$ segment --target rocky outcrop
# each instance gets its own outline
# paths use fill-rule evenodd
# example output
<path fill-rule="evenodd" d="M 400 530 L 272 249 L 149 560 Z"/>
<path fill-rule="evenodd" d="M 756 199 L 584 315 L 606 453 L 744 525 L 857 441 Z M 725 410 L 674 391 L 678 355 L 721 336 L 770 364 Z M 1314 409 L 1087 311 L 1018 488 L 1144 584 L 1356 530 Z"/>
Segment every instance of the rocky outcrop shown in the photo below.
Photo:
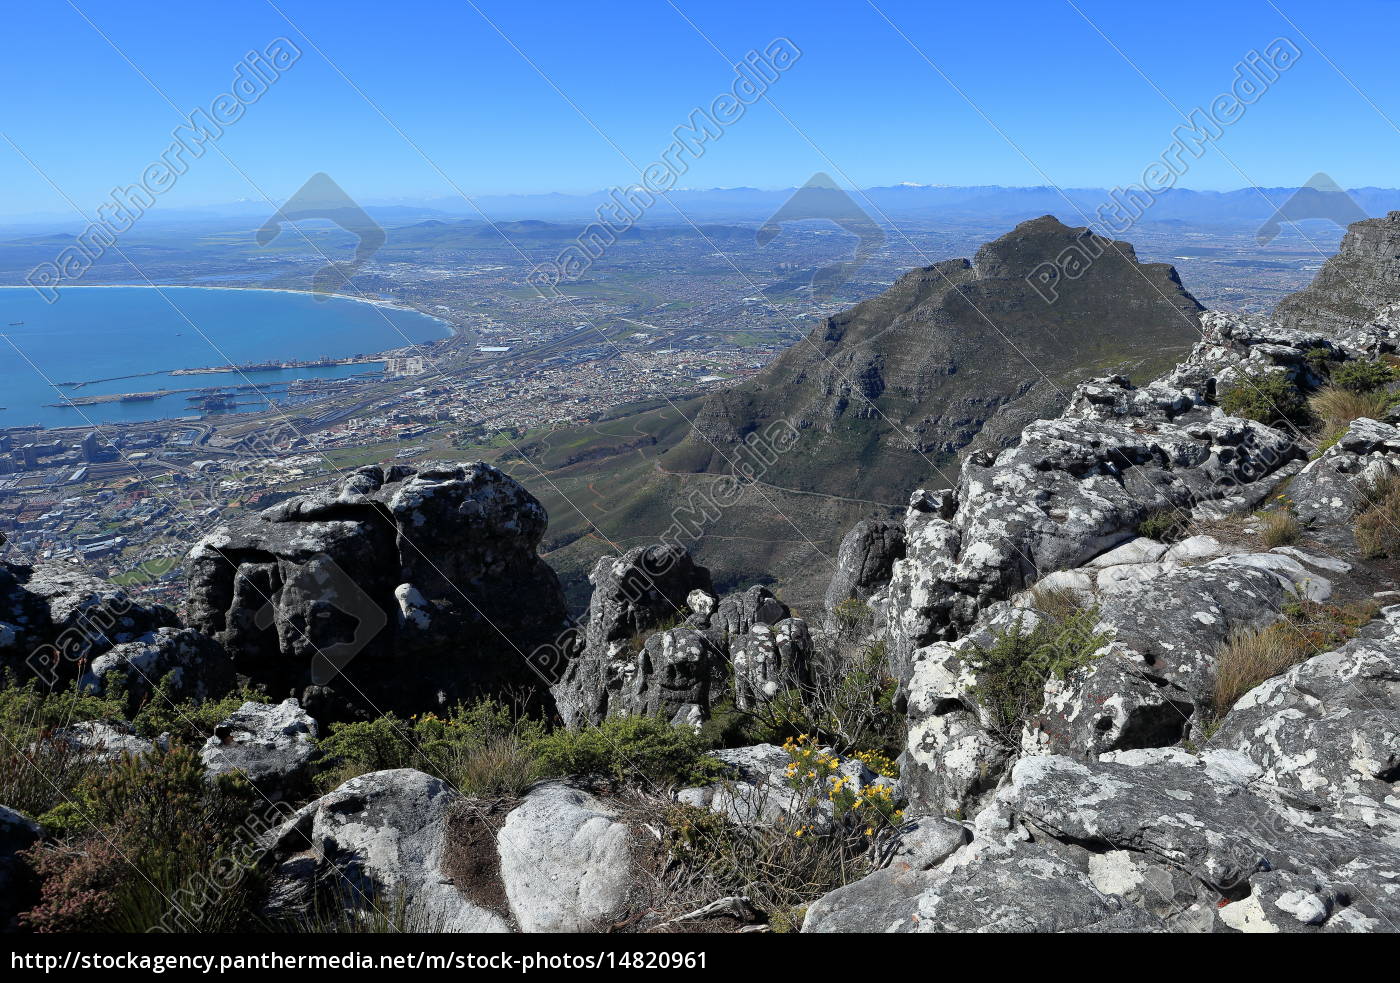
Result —
<path fill-rule="evenodd" d="M 729 658 L 733 671 L 734 705 L 741 710 L 749 710 L 788 691 L 810 685 L 814 658 L 814 644 L 806 622 L 796 618 L 787 618 L 771 626 L 761 623 L 754 624 L 744 635 L 731 639 L 729 647 Z"/>
<path fill-rule="evenodd" d="M 1335 255 L 1328 259 L 1309 286 L 1283 299 L 1275 310 L 1276 320 L 1287 326 L 1316 330 L 1320 328 L 1333 334 L 1347 331 L 1357 324 L 1372 320 L 1379 309 L 1400 302 L 1400 212 L 1392 212 L 1384 217 L 1360 221 L 1350 226 Z"/>
<path fill-rule="evenodd" d="M 910 726 L 901 772 L 914 822 L 950 816 L 962 821 L 972 839 L 930 865 L 892 864 L 810 906 L 806 930 L 1237 931 L 1392 931 L 1400 914 L 1400 798 L 1400 608 L 1343 634 L 1288 622 L 1301 639 L 1300 663 L 1263 682 L 1228 707 L 1214 707 L 1220 654 L 1232 640 L 1276 625 L 1311 604 L 1368 599 L 1376 587 L 1350 536 L 1361 481 L 1400 471 L 1400 432 L 1388 422 L 1362 419 L 1314 460 L 1305 435 L 1225 415 L 1216 399 L 1258 372 L 1279 372 L 1306 391 L 1323 383 L 1318 361 L 1371 359 L 1397 350 L 1392 314 L 1372 308 L 1361 318 L 1284 320 L 1205 314 L 1202 340 L 1172 374 L 1139 389 L 1115 377 L 1081 385 L 1060 418 L 1030 424 L 1016 449 L 968 458 L 955 490 L 915 493 L 905 519 L 906 553 L 870 604 L 881 611 Z M 1077 661 L 1045 676 L 1043 691 L 1009 733 L 987 692 L 988 652 L 1017 638 L 1074 647 Z M 1249 514 L 1265 505 L 1292 510 L 1305 525 L 1305 543 L 1266 549 Z M 1215 524 L 1221 533 L 1162 543 L 1137 534 L 1140 523 L 1166 516 Z"/>
<path fill-rule="evenodd" d="M 774 625 L 791 616 L 791 610 L 772 593 L 770 589 L 762 585 L 754 585 L 741 592 L 731 593 L 720 600 L 713 625 L 723 631 L 726 637 L 733 639 L 748 633 L 755 625 Z"/>
<path fill-rule="evenodd" d="M 140 602 L 118 587 L 63 563 L 43 563 L 32 566 L 0 565 L 0 668 L 15 672 L 21 678 L 36 677 L 50 686 L 71 682 L 78 677 L 82 663 L 89 663 L 116 646 L 130 642 L 163 628 L 174 628 L 177 620 L 173 612 L 163 606 Z"/>
<path fill-rule="evenodd" d="M 318 724 L 292 699 L 277 705 L 247 702 L 216 727 L 199 754 L 209 778 L 238 773 L 246 777 L 260 795 L 269 801 L 290 800 L 309 786 L 311 766 L 318 754 L 315 742 L 319 732 Z"/>
<path fill-rule="evenodd" d="M 1400 429 L 1388 423 L 1363 418 L 1353 422 L 1337 442 L 1308 464 L 1290 484 L 1289 493 L 1298 517 L 1313 527 L 1345 542 L 1351 531 L 1352 519 L 1367 484 L 1400 470 Z"/>
<path fill-rule="evenodd" d="M 193 626 L 223 643 L 238 671 L 276 696 L 293 695 L 317 715 L 337 716 L 426 706 L 508 687 L 547 699 L 544 683 L 528 655 L 568 627 L 563 596 L 554 573 L 535 553 L 548 519 L 542 506 L 515 481 L 489 464 L 445 464 L 363 468 L 328 489 L 281 503 L 254 517 L 217 528 L 192 549 L 189 613 Z"/>
<path fill-rule="evenodd" d="M 1271 679 L 1247 693 L 1232 707 L 1208 746 L 1246 754 L 1261 771 L 1261 781 L 1326 802 L 1327 807 L 1376 830 L 1400 847 L 1400 802 L 1395 791 L 1400 779 L 1400 605 L 1383 609 L 1381 617 L 1340 648 L 1320 654 Z"/>
<path fill-rule="evenodd" d="M 1328 811 L 1320 812 L 1262 781 L 1262 770 L 1242 753 L 1213 751 L 1198 758 L 1178 748 L 1116 752 L 1091 763 L 1056 756 L 1028 757 L 1017 763 L 1008 783 L 972 825 L 973 840 L 933 868 L 867 878 L 831 894 L 809 907 L 805 931 L 1254 931 L 1375 931 L 1390 928 L 1400 912 L 1400 845 L 1377 839 L 1362 825 Z"/>
<path fill-rule="evenodd" d="M 715 651 L 710 639 L 687 627 L 654 638 L 660 626 L 684 621 L 692 615 L 688 602 L 693 592 L 701 591 L 702 621 L 708 625 L 714 590 L 707 569 L 696 564 L 682 547 L 658 545 L 633 549 L 619 557 L 607 557 L 597 561 L 589 578 L 594 587 L 581 648 L 564 656 L 568 662 L 553 690 L 560 714 L 568 726 L 596 723 L 611 713 L 677 712 L 683 705 L 703 702 L 708 713 L 708 682 Z"/>
<path fill-rule="evenodd" d="M 169 735 L 163 735 L 156 741 L 148 740 L 137 735 L 130 726 L 123 723 L 110 723 L 98 721 L 85 721 L 55 731 L 52 735 L 53 742 L 65 744 L 77 758 L 97 762 L 111 761 L 126 756 L 139 756 L 151 752 L 158 744 L 163 747 L 169 747 Z"/>
<path fill-rule="evenodd" d="M 830 616 L 839 605 L 848 600 L 866 601 L 875 591 L 889 582 L 894 562 L 905 556 L 904 528 L 901 523 L 883 519 L 866 519 L 856 524 L 843 538 L 837 557 L 837 569 L 825 594 L 825 610 Z"/>
<path fill-rule="evenodd" d="M 538 784 L 504 812 L 495 804 L 466 798 L 427 774 L 407 769 L 364 774 L 302 809 L 270 836 L 268 915 L 293 919 L 321 901 L 354 911 L 392 911 L 404 930 L 443 932 L 599 932 L 639 911 L 650 850 L 616 810 L 580 786 L 559 780 Z"/>
<path fill-rule="evenodd" d="M 188 628 L 161 628 L 135 640 L 120 644 L 94 660 L 80 681 L 81 688 L 99 695 L 105 693 L 112 680 L 116 679 L 131 706 L 141 706 L 151 699 L 156 687 L 169 675 L 167 698 L 175 702 L 202 701 L 220 697 L 232 689 L 236 681 L 231 661 L 223 648 L 205 635 Z"/>

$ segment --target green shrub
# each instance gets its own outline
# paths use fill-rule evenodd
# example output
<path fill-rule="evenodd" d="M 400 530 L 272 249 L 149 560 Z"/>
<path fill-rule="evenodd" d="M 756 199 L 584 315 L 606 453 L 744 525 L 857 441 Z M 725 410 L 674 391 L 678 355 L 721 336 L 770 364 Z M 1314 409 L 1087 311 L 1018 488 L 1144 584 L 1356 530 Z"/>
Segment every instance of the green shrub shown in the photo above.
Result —
<path fill-rule="evenodd" d="M 853 633 L 867 629 L 873 621 L 873 613 L 867 603 L 858 598 L 849 598 L 834 606 L 832 613 L 835 626 L 840 632 Z"/>
<path fill-rule="evenodd" d="M 886 642 L 878 641 L 864 646 L 840 660 L 838 671 L 821 676 L 809 687 L 782 692 L 752 711 L 753 725 L 749 730 L 758 742 L 780 744 L 805 733 L 845 753 L 860 751 L 898 752 L 904 746 L 904 719 L 893 711 L 893 699 L 897 684 L 889 672 Z"/>
<path fill-rule="evenodd" d="M 1180 510 L 1168 507 L 1153 511 L 1139 523 L 1136 530 L 1139 535 L 1162 542 L 1170 543 L 1175 542 L 1185 537 L 1189 528 L 1189 518 Z"/>
<path fill-rule="evenodd" d="M 131 721 L 136 732 L 143 737 L 152 738 L 168 733 L 176 743 L 200 745 L 212 735 L 215 727 L 246 702 L 267 702 L 266 698 L 254 691 L 240 690 L 219 699 L 175 701 L 175 678 L 173 672 L 163 677 L 157 684 L 153 693 L 143 706 L 136 709 Z"/>
<path fill-rule="evenodd" d="M 358 775 L 386 769 L 411 768 L 439 777 L 468 795 L 515 794 L 529 783 L 527 764 L 532 761 L 527 746 L 545 732 L 541 723 L 522 717 L 505 704 L 486 698 L 470 704 L 458 704 L 442 717 L 432 712 L 405 719 L 389 714 L 370 720 L 333 725 L 330 734 L 318 743 L 328 767 L 317 779 L 323 789 L 332 788 Z"/>
<path fill-rule="evenodd" d="M 0 803 L 38 818 L 64 802 L 98 766 L 88 754 L 66 741 L 50 739 L 55 731 L 86 721 L 120 719 L 122 701 L 93 696 L 73 688 L 49 692 L 32 679 L 20 685 L 10 672 L 0 688 Z"/>
<path fill-rule="evenodd" d="M 696 733 L 688 729 L 674 726 L 659 718 L 643 716 L 608 717 L 600 725 L 575 731 L 561 729 L 530 741 L 529 750 L 536 757 L 539 777 L 598 774 L 620 779 L 643 779 L 663 784 L 694 785 L 709 783 L 724 769 L 706 754 L 707 747 Z"/>
<path fill-rule="evenodd" d="M 1397 376 L 1396 370 L 1389 365 L 1379 360 L 1345 362 L 1335 366 L 1330 373 L 1330 381 L 1333 386 L 1352 393 L 1361 394 L 1372 392 L 1396 380 Z"/>
<path fill-rule="evenodd" d="M 1280 372 L 1264 370 L 1250 372 L 1233 384 L 1220 398 L 1220 405 L 1226 413 L 1273 426 L 1283 425 L 1304 426 L 1309 420 L 1308 406 L 1297 386 Z"/>
<path fill-rule="evenodd" d="M 184 915 L 179 927 L 211 931 L 230 930 L 242 920 L 254 872 L 253 826 L 249 821 L 260 798 L 242 777 L 223 777 L 210 783 L 195 749 L 178 747 L 139 756 L 123 756 L 91 774 L 50 818 L 69 835 L 65 841 L 38 845 L 29 851 L 32 865 L 41 878 L 39 905 L 21 917 L 21 923 L 41 931 L 66 930 L 140 932 L 173 925 L 172 900 L 178 899 Z"/>
<path fill-rule="evenodd" d="M 987 647 L 976 646 L 970 661 L 978 676 L 973 695 L 992 719 L 992 727 L 1009 743 L 1018 743 L 1022 724 L 1041 706 L 1045 684 L 1053 676 L 1063 680 L 1069 672 L 1092 662 L 1098 649 L 1111 640 L 1111 634 L 1097 630 L 1099 610 L 1095 608 L 1079 608 L 1061 617 L 1043 617 L 1032 628 L 1026 628 L 1024 619 L 1019 617 Z"/>

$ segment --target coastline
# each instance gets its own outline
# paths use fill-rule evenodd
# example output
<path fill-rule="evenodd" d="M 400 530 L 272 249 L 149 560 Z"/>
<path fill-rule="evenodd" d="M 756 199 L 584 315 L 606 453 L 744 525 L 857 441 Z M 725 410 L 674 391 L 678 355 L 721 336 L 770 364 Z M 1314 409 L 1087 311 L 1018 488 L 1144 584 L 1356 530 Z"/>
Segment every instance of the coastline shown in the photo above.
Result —
<path fill-rule="evenodd" d="M 429 314 L 393 299 L 360 297 L 337 293 L 326 294 L 304 288 L 268 287 L 255 287 L 191 284 L 167 284 L 77 284 L 60 288 L 64 290 L 110 289 L 164 290 L 169 289 L 210 290 L 222 290 L 246 292 L 263 292 L 296 294 L 342 300 L 414 313 L 438 322 L 448 330 L 448 337 L 458 337 L 459 327 L 439 316 Z M 33 290 L 30 286 L 23 284 L 0 284 L 0 289 Z"/>

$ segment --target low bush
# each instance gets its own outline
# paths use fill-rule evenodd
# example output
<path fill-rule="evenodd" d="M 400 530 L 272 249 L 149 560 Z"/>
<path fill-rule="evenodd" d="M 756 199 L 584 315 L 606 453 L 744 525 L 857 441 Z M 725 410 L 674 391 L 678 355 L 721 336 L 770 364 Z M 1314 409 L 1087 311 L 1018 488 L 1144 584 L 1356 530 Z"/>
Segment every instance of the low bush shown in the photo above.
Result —
<path fill-rule="evenodd" d="M 750 712 L 751 722 L 747 732 L 752 741 L 778 744 L 802 734 L 811 735 L 843 752 L 870 751 L 897 753 L 904 745 L 904 719 L 892 709 L 897 684 L 888 671 L 887 645 L 881 640 L 842 654 L 836 660 L 836 671 L 821 674 L 811 685 L 783 692 Z"/>
<path fill-rule="evenodd" d="M 1024 618 L 1019 617 L 987 647 L 976 646 L 969 660 L 978 675 L 973 695 L 990 718 L 992 727 L 1008 744 L 1018 744 L 1021 728 L 1029 716 L 1040 708 L 1046 682 L 1053 676 L 1063 680 L 1070 671 L 1092 663 L 1097 651 L 1111 640 L 1111 633 L 1098 630 L 1098 608 L 1075 607 L 1064 613 L 1040 618 L 1032 627 L 1026 627 Z"/>
<path fill-rule="evenodd" d="M 31 848 L 28 855 L 41 880 L 39 905 L 21 917 L 22 924 L 40 931 L 70 930 L 140 932 L 173 927 L 211 931 L 231 930 L 243 917 L 254 866 L 249 860 L 254 827 L 248 823 L 260 801 L 250 785 L 240 777 L 222 777 L 210 783 L 194 748 L 178 747 L 138 756 L 125 755 L 90 774 L 58 810 L 60 818 L 40 817 L 51 828 L 66 830 L 67 837 Z"/>
<path fill-rule="evenodd" d="M 1296 385 L 1280 372 L 1266 370 L 1250 372 L 1231 385 L 1220 399 L 1220 406 L 1228 414 L 1249 419 L 1272 426 L 1286 425 L 1295 428 L 1309 423 L 1308 407 Z"/>
<path fill-rule="evenodd" d="M 865 601 L 853 597 L 840 602 L 832 610 L 833 623 L 838 631 L 848 634 L 863 632 L 869 628 L 873 620 L 873 612 Z"/>
<path fill-rule="evenodd" d="M 1180 509 L 1164 508 L 1152 512 L 1139 523 L 1136 530 L 1139 535 L 1162 542 L 1171 543 L 1178 541 L 1187 535 L 1189 528 L 1189 519 Z"/>
<path fill-rule="evenodd" d="M 640 779 L 664 785 L 698 785 L 710 782 L 723 772 L 722 766 L 706 754 L 708 748 L 694 731 L 674 726 L 659 718 L 640 716 L 607 717 L 600 725 L 573 731 L 560 729 L 529 741 L 528 750 L 536 758 L 538 777 L 599 774 L 619 779 Z"/>
<path fill-rule="evenodd" d="M 1380 360 L 1347 361 L 1333 367 L 1330 373 L 1330 381 L 1332 386 L 1338 389 L 1358 394 L 1369 393 L 1379 389 L 1400 378 L 1392 366 Z"/>

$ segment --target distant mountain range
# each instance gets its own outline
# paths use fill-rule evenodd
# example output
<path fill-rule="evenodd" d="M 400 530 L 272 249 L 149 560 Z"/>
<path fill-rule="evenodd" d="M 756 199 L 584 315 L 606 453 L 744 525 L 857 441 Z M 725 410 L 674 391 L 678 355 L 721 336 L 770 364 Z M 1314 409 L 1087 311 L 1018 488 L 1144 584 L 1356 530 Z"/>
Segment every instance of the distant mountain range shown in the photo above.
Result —
<path fill-rule="evenodd" d="M 1113 200 L 1110 189 L 983 186 L 959 187 L 908 183 L 853 192 L 853 198 L 877 220 L 1020 222 L 1049 212 L 1078 224 L 1088 224 L 1100 207 Z M 576 222 L 593 218 L 596 208 L 609 199 L 610 189 L 584 194 L 487 195 L 474 198 L 477 207 L 457 196 L 420 199 L 366 198 L 361 204 L 378 222 L 397 226 L 422 221 L 488 217 L 495 222 L 533 220 Z M 1217 228 L 1258 226 L 1300 189 L 1293 186 L 1215 191 L 1172 189 L 1159 193 L 1140 221 L 1147 223 L 1172 223 Z M 653 205 L 640 222 L 673 226 L 688 222 L 764 222 L 794 193 L 795 189 L 739 188 L 677 189 Z M 247 200 L 198 208 L 153 210 L 141 222 L 147 228 L 241 218 L 261 220 L 272 210 L 265 201 Z M 76 225 L 71 214 L 35 215 L 0 218 L 0 233 L 17 234 L 70 229 Z M 1347 190 L 1365 213 L 1376 218 L 1400 207 L 1400 189 L 1366 187 Z"/>

